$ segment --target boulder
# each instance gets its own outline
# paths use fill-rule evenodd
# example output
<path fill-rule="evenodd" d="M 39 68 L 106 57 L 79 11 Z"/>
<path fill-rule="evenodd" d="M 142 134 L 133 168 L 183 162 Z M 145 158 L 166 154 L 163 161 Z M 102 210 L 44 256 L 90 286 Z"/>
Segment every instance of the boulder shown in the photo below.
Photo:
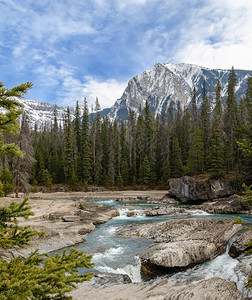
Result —
<path fill-rule="evenodd" d="M 209 213 L 218 214 L 251 214 L 252 212 L 252 205 L 242 199 L 235 196 L 230 196 L 230 197 L 218 199 L 211 202 L 207 202 L 202 204 L 197 207 Z"/>
<path fill-rule="evenodd" d="M 238 191 L 239 185 L 236 179 L 230 180 L 225 181 L 220 179 L 212 179 L 207 176 L 196 176 L 192 177 L 188 176 L 185 176 L 180 178 L 170 179 L 169 182 L 170 189 L 167 194 L 166 197 L 175 199 L 183 203 L 199 202 L 212 200 L 213 199 L 225 197 L 232 195 Z"/>
<path fill-rule="evenodd" d="M 141 257 L 142 265 L 141 271 L 144 279 L 149 279 L 158 275 L 163 274 L 176 272 L 214 258 L 224 252 L 227 244 L 231 237 L 235 235 L 242 227 L 241 223 L 232 225 L 232 219 L 198 218 L 191 218 L 189 219 L 176 219 L 163 222 L 133 226 L 129 229 L 121 229 L 120 234 L 124 236 L 138 236 L 153 239 L 157 244 L 150 247 Z"/>
<path fill-rule="evenodd" d="M 190 215 L 190 211 L 187 211 L 183 208 L 176 207 L 170 206 L 168 207 L 154 207 L 146 210 L 145 213 L 146 216 L 153 216 L 170 215 L 176 216 L 178 215 L 183 216 Z"/>
<path fill-rule="evenodd" d="M 244 245 L 248 243 L 249 243 L 252 238 L 252 230 L 248 230 L 239 236 L 237 240 L 233 243 L 231 247 L 230 246 L 229 255 L 234 258 L 235 258 L 239 256 L 246 251 L 250 250 L 251 248 L 250 246 L 250 248 Z"/>

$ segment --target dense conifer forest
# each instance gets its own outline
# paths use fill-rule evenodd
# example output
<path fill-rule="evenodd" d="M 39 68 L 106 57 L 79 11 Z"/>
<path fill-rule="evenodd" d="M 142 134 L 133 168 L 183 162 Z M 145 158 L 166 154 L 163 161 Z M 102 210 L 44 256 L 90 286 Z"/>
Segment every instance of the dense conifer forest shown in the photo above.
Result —
<path fill-rule="evenodd" d="M 112 123 L 107 117 L 101 118 L 99 112 L 100 106 L 97 98 L 94 113 L 90 117 L 86 99 L 84 99 L 84 113 L 80 113 L 79 103 L 77 101 L 74 119 L 71 119 L 69 108 L 63 124 L 59 124 L 57 120 L 57 111 L 55 110 L 53 124 L 44 124 L 43 131 L 29 129 L 27 118 L 23 113 L 20 134 L 15 137 L 6 135 L 5 139 L 16 143 L 26 155 L 22 158 L 18 157 L 10 158 L 4 157 L 1 177 L 4 193 L 11 190 L 13 182 L 17 195 L 20 190 L 27 191 L 31 189 L 36 190 L 37 185 L 48 186 L 52 184 L 67 184 L 74 188 L 92 185 L 119 188 L 166 187 L 169 178 L 179 177 L 185 175 L 210 174 L 217 177 L 232 172 L 243 173 L 248 182 L 251 178 L 251 157 L 246 156 L 239 146 L 239 142 L 246 141 L 247 146 L 251 142 L 252 134 L 252 77 L 248 77 L 248 85 L 245 97 L 237 100 L 235 93 L 237 81 L 235 72 L 233 68 L 230 72 L 228 86 L 228 95 L 224 102 L 221 98 L 222 87 L 217 79 L 214 98 L 209 98 L 204 84 L 202 88 L 202 100 L 197 98 L 195 88 L 193 93 L 190 107 L 184 110 L 178 105 L 175 113 L 171 110 L 166 114 L 154 117 L 147 101 L 144 107 L 140 106 L 137 114 L 132 110 L 129 120 L 118 123 L 115 119 Z M 202 102 L 201 108 L 197 109 L 198 100 Z"/>

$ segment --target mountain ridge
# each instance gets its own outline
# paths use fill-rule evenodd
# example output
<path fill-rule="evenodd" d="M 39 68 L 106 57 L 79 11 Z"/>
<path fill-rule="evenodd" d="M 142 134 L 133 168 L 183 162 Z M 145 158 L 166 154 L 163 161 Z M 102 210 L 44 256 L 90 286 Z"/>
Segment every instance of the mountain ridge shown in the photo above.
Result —
<path fill-rule="evenodd" d="M 106 115 L 112 120 L 116 119 L 119 121 L 128 119 L 131 109 L 137 113 L 140 105 L 144 106 L 146 99 L 149 103 L 150 109 L 155 116 L 165 113 L 167 114 L 169 109 L 176 111 L 178 103 L 183 109 L 190 106 L 193 89 L 195 87 L 197 91 L 197 107 L 200 108 L 202 103 L 202 95 L 203 83 L 205 80 L 206 92 L 210 99 L 214 99 L 214 88 L 217 78 L 220 79 L 222 87 L 222 101 L 224 102 L 227 95 L 227 87 L 230 70 L 220 69 L 213 69 L 185 63 L 173 64 L 169 62 L 162 63 L 157 63 L 152 67 L 137 75 L 130 79 L 121 97 L 109 108 L 99 111 L 102 117 Z M 40 130 L 45 123 L 49 124 L 53 122 L 55 106 L 59 124 L 63 122 L 67 108 L 63 106 L 53 105 L 49 103 L 26 99 L 18 99 L 24 106 L 24 110 L 27 114 L 29 118 L 31 127 L 34 128 L 35 123 Z M 239 101 L 244 96 L 247 86 L 247 77 L 252 74 L 252 70 L 235 70 L 237 77 L 236 95 Z M 74 117 L 74 108 L 70 106 L 70 114 Z M 81 115 L 84 107 L 80 105 Z"/>

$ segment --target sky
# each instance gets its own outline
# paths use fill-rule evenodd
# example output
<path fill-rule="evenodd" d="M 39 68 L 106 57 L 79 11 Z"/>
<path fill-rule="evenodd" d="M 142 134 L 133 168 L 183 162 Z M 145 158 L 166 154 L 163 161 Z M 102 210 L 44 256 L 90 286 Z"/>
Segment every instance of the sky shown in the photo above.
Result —
<path fill-rule="evenodd" d="M 45 0 L 41 1 L 27 0 L 0 0 L 0 80 L 8 88 L 27 81 L 33 82 L 33 87 L 25 98 L 66 106 L 75 106 L 77 99 L 81 105 L 85 96 L 90 106 L 98 98 L 102 108 L 112 106 L 117 99 L 121 97 L 129 79 L 152 67 L 156 62 L 189 63 L 210 68 L 230 69 L 233 65 L 236 69 L 252 70 L 252 0 Z"/>

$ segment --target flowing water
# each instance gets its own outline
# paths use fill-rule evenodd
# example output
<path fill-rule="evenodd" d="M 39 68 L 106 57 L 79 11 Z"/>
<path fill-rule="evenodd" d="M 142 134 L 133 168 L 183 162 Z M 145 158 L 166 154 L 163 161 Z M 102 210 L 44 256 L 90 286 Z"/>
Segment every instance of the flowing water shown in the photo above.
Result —
<path fill-rule="evenodd" d="M 149 246 L 153 244 L 152 240 L 134 237 L 123 237 L 116 235 L 117 227 L 125 225 L 155 222 L 178 218 L 186 218 L 194 216 L 202 217 L 229 218 L 238 217 L 235 215 L 212 215 L 200 210 L 190 210 L 191 215 L 182 217 L 169 215 L 154 217 L 146 217 L 144 211 L 147 208 L 153 206 L 163 206 L 165 205 L 147 204 L 142 201 L 134 202 L 134 207 L 121 202 L 117 202 L 112 199 L 91 199 L 89 200 L 85 199 L 85 201 L 97 202 L 101 204 L 116 207 L 120 214 L 120 216 L 113 218 L 106 223 L 97 226 L 97 230 L 85 236 L 87 242 L 75 247 L 80 250 L 84 250 L 87 253 L 94 253 L 92 261 L 96 264 L 92 271 L 96 273 L 103 272 L 108 272 L 120 274 L 127 274 L 133 282 L 140 282 L 141 278 L 140 274 L 141 262 L 139 257 Z M 228 255 L 229 248 L 237 236 L 235 236 L 230 241 L 226 248 L 226 252 L 214 259 L 206 262 L 186 271 L 181 272 L 176 274 L 171 277 L 172 280 L 178 280 L 185 279 L 189 282 L 194 282 L 200 280 L 208 279 L 214 277 L 219 277 L 231 281 L 235 281 L 239 290 L 243 292 L 245 296 L 249 296 L 243 287 L 245 278 L 241 272 L 237 272 L 236 268 L 239 262 Z M 251 225 L 252 222 L 252 216 L 242 216 L 243 220 Z M 126 216 L 128 212 L 133 212 L 134 216 L 130 217 Z M 79 272 L 84 273 L 91 271 L 83 269 Z"/>

